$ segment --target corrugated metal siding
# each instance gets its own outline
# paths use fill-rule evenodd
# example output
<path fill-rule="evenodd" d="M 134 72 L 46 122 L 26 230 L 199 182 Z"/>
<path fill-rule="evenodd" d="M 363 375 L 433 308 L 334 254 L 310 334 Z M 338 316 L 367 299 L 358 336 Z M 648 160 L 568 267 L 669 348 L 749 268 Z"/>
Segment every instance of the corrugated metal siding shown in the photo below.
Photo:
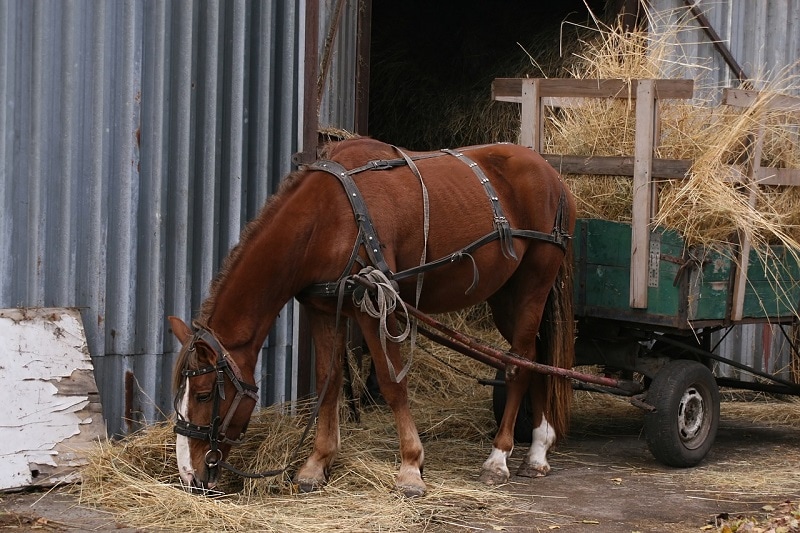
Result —
<path fill-rule="evenodd" d="M 741 0 L 703 0 L 696 2 L 748 77 L 756 79 L 756 89 L 769 81 L 778 82 L 800 74 L 800 0 L 745 1 Z M 780 326 L 765 324 L 736 325 L 726 337 L 726 330 L 714 334 L 712 344 L 719 342 L 718 354 L 758 370 L 776 374 L 785 379 L 790 379 L 791 348 Z M 708 36 L 694 20 L 696 28 L 679 33 L 679 46 L 675 47 L 675 70 L 668 75 L 675 77 L 690 77 L 697 80 L 697 86 L 714 89 L 699 95 L 706 100 L 718 102 L 721 87 L 735 87 L 739 85 L 736 74 L 715 49 Z M 680 0 L 654 0 L 649 3 L 655 13 L 671 13 L 667 19 L 657 16 L 655 20 L 676 21 L 678 16 L 687 16 L 685 3 Z M 717 370 L 718 375 L 751 381 L 753 376 L 721 364 Z M 702 64 L 707 68 L 687 68 L 687 64 Z M 651 31 L 664 31 L 657 24 Z M 795 78 L 791 84 L 795 89 L 798 85 Z"/>
<path fill-rule="evenodd" d="M 124 418 L 149 422 L 171 412 L 170 376 L 177 343 L 167 331 L 165 315 L 173 314 L 188 320 L 198 309 L 221 260 L 237 240 L 242 225 L 254 215 L 291 166 L 291 154 L 297 151 L 301 101 L 303 0 L 215 0 L 171 2 L 156 0 L 99 1 L 81 0 L 0 0 L 0 307 L 35 306 L 72 306 L 81 308 L 109 430 L 117 434 L 130 429 Z M 266 404 L 291 398 L 295 390 L 296 357 L 293 353 L 296 308 L 290 304 L 272 330 L 262 357 L 262 390 Z"/>
<path fill-rule="evenodd" d="M 331 127 L 342 128 L 353 133 L 355 129 L 356 59 L 357 55 L 356 50 L 358 12 L 360 8 L 360 0 L 320 0 L 321 9 L 319 25 L 321 51 L 319 57 L 323 57 L 327 39 L 332 23 L 338 23 L 336 38 L 332 43 L 331 60 L 325 81 L 320 107 L 320 128 Z M 338 2 L 342 2 L 341 14 L 338 22 L 333 19 Z"/>
<path fill-rule="evenodd" d="M 792 365 L 791 346 L 787 338 L 791 338 L 791 326 L 785 325 L 759 324 L 761 325 L 748 325 L 731 328 L 730 333 L 726 330 L 715 333 L 712 337 L 714 344 L 719 343 L 717 354 L 746 365 L 758 371 L 766 372 L 787 380 L 792 380 Z M 753 375 L 739 370 L 726 364 L 719 364 L 715 375 L 750 381 L 756 380 Z"/>
<path fill-rule="evenodd" d="M 728 47 L 737 62 L 749 78 L 757 80 L 756 89 L 768 80 L 778 80 L 800 75 L 800 0 L 745 1 L 741 0 L 700 0 L 696 3 L 707 17 L 710 24 Z M 697 21 L 688 23 L 689 31 L 681 31 L 678 37 L 680 45 L 675 47 L 675 71 L 668 74 L 673 77 L 682 76 L 696 78 L 700 87 L 711 88 L 738 86 L 736 74 L 723 59 Z M 691 18 L 682 0 L 651 0 L 650 5 L 653 12 L 662 14 L 656 17 L 657 24 L 652 30 L 656 32 L 662 31 L 665 23 L 673 23 L 680 17 L 684 19 Z M 706 68 L 688 68 L 686 64 L 702 65 Z M 661 17 L 666 13 L 671 13 L 669 17 Z"/>

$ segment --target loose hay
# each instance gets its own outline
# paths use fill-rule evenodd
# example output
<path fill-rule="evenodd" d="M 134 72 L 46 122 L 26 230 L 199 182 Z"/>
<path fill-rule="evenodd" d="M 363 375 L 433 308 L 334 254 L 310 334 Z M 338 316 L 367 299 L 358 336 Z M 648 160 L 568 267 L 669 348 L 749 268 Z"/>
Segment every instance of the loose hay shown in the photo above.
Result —
<path fill-rule="evenodd" d="M 80 502 L 109 509 L 122 521 L 136 527 L 171 530 L 280 531 L 292 530 L 311 531 L 395 531 L 429 529 L 470 528 L 475 522 L 499 524 L 522 512 L 514 506 L 514 497 L 476 481 L 482 460 L 488 455 L 495 426 L 491 409 L 491 389 L 477 384 L 474 377 L 494 378 L 494 370 L 421 339 L 415 352 L 410 391 L 412 408 L 426 451 L 426 477 L 429 492 L 421 499 L 406 500 L 394 492 L 399 446 L 392 413 L 385 406 L 363 410 L 360 425 L 347 418 L 348 410 L 343 408 L 342 448 L 323 492 L 297 495 L 287 476 L 264 480 L 243 480 L 225 472 L 221 480 L 221 489 L 230 494 L 216 498 L 199 497 L 181 489 L 177 472 L 171 421 L 155 425 L 118 443 L 103 443 L 83 473 Z M 234 448 L 230 461 L 235 465 L 249 470 L 265 470 L 285 465 L 304 428 L 311 405 L 307 402 L 266 408 L 255 413 L 244 445 Z M 307 457 L 312 445 L 310 437 L 298 457 L 297 465 Z M 456 365 L 470 376 L 454 371 L 444 363 Z"/>
<path fill-rule="evenodd" d="M 342 449 L 323 492 L 297 495 L 288 477 L 262 480 L 244 480 L 225 473 L 220 483 L 228 495 L 208 499 L 180 489 L 174 452 L 174 436 L 170 422 L 159 424 L 119 442 L 102 444 L 83 473 L 81 503 L 99 506 L 114 513 L 121 522 L 150 530 L 297 531 L 371 531 L 444 530 L 468 528 L 475 524 L 502 526 L 517 523 L 521 513 L 529 523 L 546 529 L 549 524 L 563 522 L 566 518 L 537 511 L 530 495 L 486 486 L 477 481 L 481 461 L 488 455 L 496 426 L 491 412 L 491 389 L 478 384 L 474 378 L 493 378 L 494 370 L 422 339 L 415 352 L 410 385 L 412 408 L 426 451 L 427 496 L 407 500 L 394 493 L 394 479 L 398 466 L 398 443 L 393 417 L 386 407 L 364 409 L 360 425 L 348 418 L 348 410 L 343 407 Z M 741 454 L 702 464 L 692 469 L 666 469 L 653 461 L 651 467 L 618 465 L 619 472 L 632 476 L 646 476 L 659 484 L 671 485 L 693 497 L 723 500 L 749 494 L 753 501 L 778 501 L 800 493 L 796 472 L 800 467 L 800 454 L 792 448 L 755 460 L 746 436 L 751 428 L 796 427 L 800 421 L 800 401 L 780 401 L 761 393 L 724 394 L 725 398 L 748 400 L 722 402 L 722 427 L 741 427 L 744 441 Z M 256 471 L 284 466 L 304 429 L 311 406 L 310 402 L 261 409 L 253 416 L 245 445 L 235 448 L 230 461 L 236 466 Z M 590 436 L 641 436 L 643 413 L 622 398 L 579 390 L 576 394 L 570 440 Z M 575 455 L 559 447 L 551 454 L 553 464 L 566 469 L 603 460 L 598 456 Z M 495 331 L 483 328 L 481 311 L 472 311 L 477 321 L 462 325 L 473 333 L 496 345 L 504 345 Z M 307 442 L 295 466 L 307 458 L 311 442 Z M 451 325 L 464 320 L 465 312 L 450 317 Z M 522 447 L 515 452 L 515 462 L 525 455 Z M 457 372 L 441 361 L 458 367 Z"/>
<path fill-rule="evenodd" d="M 780 94 L 800 94 L 800 78 L 789 73 L 798 67 L 794 64 L 783 73 L 773 73 L 772 82 L 766 79 L 749 82 L 761 91 L 753 107 L 742 109 L 716 105 L 710 98 L 721 93 L 720 89 L 703 85 L 709 59 L 688 57 L 679 41 L 680 36 L 696 29 L 697 23 L 682 10 L 647 13 L 648 26 L 657 30 L 624 32 L 619 24 L 609 26 L 596 19 L 594 36 L 585 40 L 577 61 L 571 66 L 571 77 L 586 79 L 617 78 L 628 80 L 671 77 L 678 68 L 697 73 L 694 101 L 661 101 L 657 157 L 694 160 L 686 179 L 667 182 L 660 186 L 659 209 L 653 224 L 678 231 L 690 245 L 699 244 L 729 255 L 730 246 L 746 236 L 762 256 L 769 255 L 769 244 L 783 244 L 797 260 L 800 249 L 800 187 L 755 187 L 733 182 L 730 178 L 747 176 L 747 152 L 751 141 L 763 128 L 764 149 L 760 165 L 769 167 L 800 168 L 797 110 L 770 110 L 768 105 Z M 635 136 L 634 103 L 630 100 L 589 100 L 575 107 L 559 109 L 547 115 L 545 134 L 546 151 L 550 153 L 584 155 L 633 155 Z M 579 216 L 630 222 L 632 201 L 631 179 L 605 176 L 569 176 L 568 181 L 577 198 Z M 756 202 L 751 205 L 748 196 L 752 192 Z"/>

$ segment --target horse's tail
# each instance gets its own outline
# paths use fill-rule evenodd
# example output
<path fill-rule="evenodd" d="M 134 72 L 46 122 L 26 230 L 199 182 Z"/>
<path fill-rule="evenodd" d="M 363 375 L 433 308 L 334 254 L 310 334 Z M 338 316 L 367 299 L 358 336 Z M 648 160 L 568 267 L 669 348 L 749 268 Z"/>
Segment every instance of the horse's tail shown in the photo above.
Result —
<path fill-rule="evenodd" d="M 573 262 L 571 242 L 568 242 L 565 254 L 553 287 L 547 300 L 540 329 L 538 352 L 551 365 L 563 368 L 570 368 L 574 365 L 575 349 L 573 303 Z M 554 430 L 558 440 L 568 432 L 573 393 L 571 381 L 563 377 L 547 375 L 546 380 L 546 399 L 544 414 Z"/>

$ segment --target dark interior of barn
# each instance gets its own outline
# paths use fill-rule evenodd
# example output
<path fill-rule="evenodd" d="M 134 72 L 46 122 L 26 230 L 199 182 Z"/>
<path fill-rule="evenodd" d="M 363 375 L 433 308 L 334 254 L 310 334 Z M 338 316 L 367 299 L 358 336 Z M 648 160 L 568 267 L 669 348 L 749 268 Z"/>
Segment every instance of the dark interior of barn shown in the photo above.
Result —
<path fill-rule="evenodd" d="M 491 81 L 498 77 L 561 77 L 583 26 L 593 26 L 592 14 L 602 20 L 609 13 L 619 13 L 618 2 L 571 0 L 548 2 L 525 0 L 441 0 L 413 0 L 401 2 L 372 1 L 368 132 L 370 136 L 412 149 L 423 150 L 507 140 L 504 132 L 488 126 L 486 116 L 505 104 L 490 102 Z"/>

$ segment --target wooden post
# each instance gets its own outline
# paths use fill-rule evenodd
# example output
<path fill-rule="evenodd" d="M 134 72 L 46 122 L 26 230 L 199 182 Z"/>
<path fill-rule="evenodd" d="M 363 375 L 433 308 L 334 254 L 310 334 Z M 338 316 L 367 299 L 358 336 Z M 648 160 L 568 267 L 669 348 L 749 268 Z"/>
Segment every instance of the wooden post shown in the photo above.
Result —
<path fill-rule="evenodd" d="M 636 134 L 634 154 L 631 260 L 630 285 L 630 307 L 642 309 L 647 308 L 648 271 L 652 192 L 652 164 L 654 148 L 654 135 L 657 109 L 655 95 L 654 80 L 639 80 L 636 91 Z"/>
<path fill-rule="evenodd" d="M 540 85 L 540 79 L 525 79 L 522 81 L 521 104 L 520 145 L 527 146 L 532 148 L 541 154 L 542 148 L 542 140 L 543 124 L 542 107 Z"/>
<path fill-rule="evenodd" d="M 749 238 L 744 234 L 740 234 L 740 246 L 739 259 L 735 276 L 733 290 L 731 316 L 731 321 L 739 321 L 743 319 L 744 300 L 747 281 L 747 275 L 749 264 L 749 257 L 752 246 Z M 760 126 L 753 144 L 751 158 L 748 166 L 747 185 L 749 189 L 748 200 L 750 208 L 754 210 L 757 198 L 756 191 L 758 184 L 756 178 L 760 166 L 763 147 L 763 126 Z"/>

